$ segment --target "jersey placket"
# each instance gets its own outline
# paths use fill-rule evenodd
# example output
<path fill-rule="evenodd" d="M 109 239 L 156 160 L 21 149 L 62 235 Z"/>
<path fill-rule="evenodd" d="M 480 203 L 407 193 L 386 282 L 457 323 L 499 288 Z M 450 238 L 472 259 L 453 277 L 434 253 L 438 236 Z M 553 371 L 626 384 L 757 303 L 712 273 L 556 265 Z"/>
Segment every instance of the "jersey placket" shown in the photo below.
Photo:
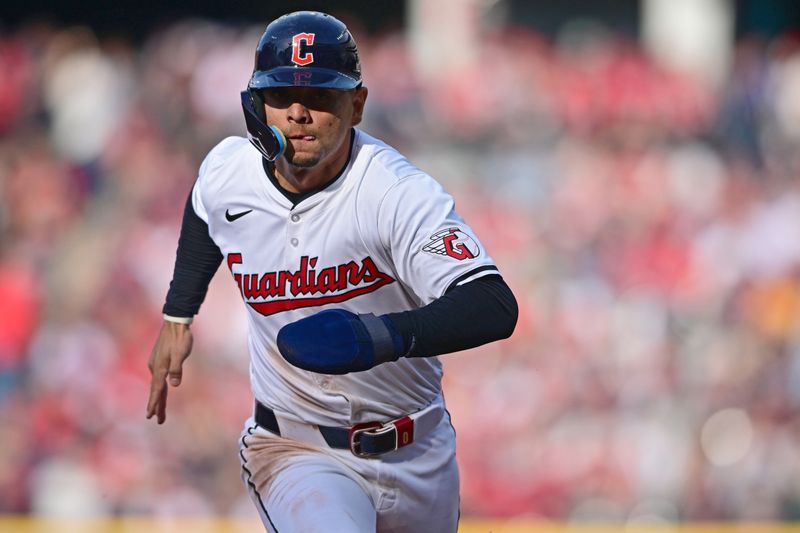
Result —
<path fill-rule="evenodd" d="M 291 266 L 290 270 L 295 269 L 301 264 L 302 256 L 309 256 L 309 243 L 305 241 L 305 229 L 309 222 L 311 214 L 311 208 L 307 206 L 304 208 L 298 208 L 290 210 L 287 215 L 287 226 L 284 258 L 287 266 Z M 326 391 L 330 390 L 332 380 L 330 376 L 318 374 L 313 374 L 313 378 L 316 384 L 322 389 Z M 298 295 L 298 297 L 306 297 L 311 295 Z"/>
<path fill-rule="evenodd" d="M 304 219 L 308 213 L 292 209 L 287 213 L 286 228 L 286 234 L 284 246 L 284 258 L 286 266 L 296 268 L 300 263 L 302 255 L 304 254 L 303 250 L 307 247 L 307 243 L 303 242 L 303 237 Z"/>

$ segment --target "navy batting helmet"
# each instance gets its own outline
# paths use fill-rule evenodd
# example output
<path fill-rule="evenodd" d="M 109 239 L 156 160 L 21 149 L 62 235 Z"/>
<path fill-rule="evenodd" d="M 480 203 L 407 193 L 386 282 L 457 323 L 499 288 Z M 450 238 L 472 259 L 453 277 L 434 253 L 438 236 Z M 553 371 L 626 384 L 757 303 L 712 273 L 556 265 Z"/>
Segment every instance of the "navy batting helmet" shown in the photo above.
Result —
<path fill-rule="evenodd" d="M 256 49 L 254 70 L 248 86 L 251 89 L 292 86 L 307 86 L 347 90 L 355 88 L 361 84 L 361 72 L 356 43 L 351 34 L 343 23 L 334 17 L 323 13 L 302 11 L 284 15 L 269 24 Z"/>
<path fill-rule="evenodd" d="M 250 140 L 268 160 L 273 160 L 280 156 L 285 146 L 285 141 L 279 131 L 266 125 L 261 90 L 273 87 L 289 87 L 293 86 L 348 90 L 359 87 L 362 82 L 360 65 L 356 43 L 346 26 L 333 16 L 319 12 L 301 11 L 282 16 L 268 25 L 257 46 L 254 69 L 246 90 L 242 92 L 242 102 Z"/>

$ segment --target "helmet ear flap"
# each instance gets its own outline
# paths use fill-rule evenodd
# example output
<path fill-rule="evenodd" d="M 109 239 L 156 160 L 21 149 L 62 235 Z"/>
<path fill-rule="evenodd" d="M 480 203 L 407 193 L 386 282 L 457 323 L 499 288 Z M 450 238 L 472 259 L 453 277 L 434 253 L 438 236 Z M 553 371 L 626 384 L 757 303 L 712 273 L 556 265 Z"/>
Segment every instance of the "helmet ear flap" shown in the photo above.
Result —
<path fill-rule="evenodd" d="M 241 101 L 250 142 L 267 160 L 273 161 L 282 155 L 286 147 L 286 140 L 284 135 L 278 127 L 266 125 L 264 106 L 262 95 L 257 95 L 258 91 L 246 90 L 241 92 Z M 262 102 L 258 106 L 254 100 Z"/>
<path fill-rule="evenodd" d="M 266 123 L 265 102 L 263 94 L 263 90 L 259 89 L 249 89 L 249 91 L 255 113 L 262 122 Z"/>

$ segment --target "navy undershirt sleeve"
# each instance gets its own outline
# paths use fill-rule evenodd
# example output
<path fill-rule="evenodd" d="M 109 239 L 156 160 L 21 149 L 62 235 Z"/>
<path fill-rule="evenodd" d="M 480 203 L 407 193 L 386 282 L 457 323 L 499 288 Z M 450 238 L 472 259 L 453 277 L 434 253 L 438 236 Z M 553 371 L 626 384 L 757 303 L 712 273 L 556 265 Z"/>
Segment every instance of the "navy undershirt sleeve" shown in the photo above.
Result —
<path fill-rule="evenodd" d="M 407 357 L 439 355 L 467 349 L 511 336 L 518 318 L 518 306 L 513 293 L 500 275 L 488 275 L 455 287 L 433 302 L 419 309 L 387 315 L 403 337 L 406 348 L 412 348 Z"/>
<path fill-rule="evenodd" d="M 186 203 L 177 251 L 173 276 L 162 313 L 177 317 L 191 317 L 197 313 L 207 293 L 209 283 L 217 270 L 223 258 L 222 253 L 210 237 L 208 225 L 194 211 L 190 194 Z"/>

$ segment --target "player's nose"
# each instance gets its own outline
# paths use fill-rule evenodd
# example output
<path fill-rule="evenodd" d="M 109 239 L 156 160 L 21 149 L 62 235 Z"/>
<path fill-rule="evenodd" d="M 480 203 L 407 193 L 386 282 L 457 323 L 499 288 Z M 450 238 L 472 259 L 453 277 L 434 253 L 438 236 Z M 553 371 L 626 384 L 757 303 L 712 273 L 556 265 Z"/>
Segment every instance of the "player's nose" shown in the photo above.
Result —
<path fill-rule="evenodd" d="M 295 101 L 287 108 L 287 112 L 289 120 L 298 123 L 304 124 L 309 122 L 311 117 L 309 110 L 302 102 Z"/>

